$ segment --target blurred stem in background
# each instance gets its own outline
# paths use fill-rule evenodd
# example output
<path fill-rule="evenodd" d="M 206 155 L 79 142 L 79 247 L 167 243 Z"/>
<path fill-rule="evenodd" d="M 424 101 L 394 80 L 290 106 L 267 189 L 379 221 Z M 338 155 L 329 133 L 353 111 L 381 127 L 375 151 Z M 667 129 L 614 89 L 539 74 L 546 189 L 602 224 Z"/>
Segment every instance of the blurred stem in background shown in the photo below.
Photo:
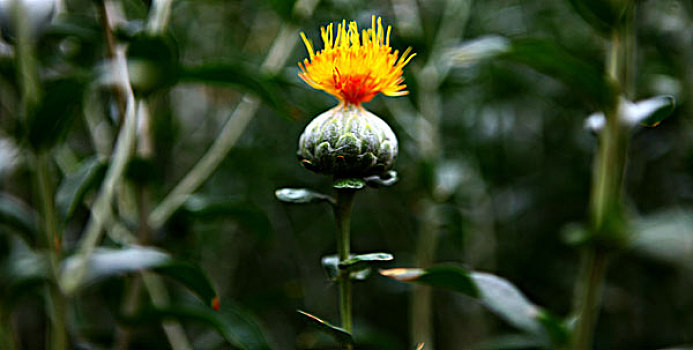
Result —
<path fill-rule="evenodd" d="M 214 172 L 241 136 L 260 106 L 260 98 L 245 93 L 210 148 L 195 165 L 178 183 L 171 191 L 153 210 L 149 216 L 149 226 L 155 230 L 160 228 L 170 217 Z M 262 72 L 272 75 L 277 74 L 285 65 L 288 58 L 298 41 L 299 28 L 293 23 L 285 22 L 280 28 L 279 32 L 275 38 L 261 67 Z M 298 18 L 309 18 L 320 0 L 300 0 L 295 3 L 292 12 Z"/>
<path fill-rule="evenodd" d="M 35 196 L 41 207 L 41 222 L 44 235 L 44 247 L 48 249 L 50 277 L 54 283 L 50 283 L 47 287 L 47 307 L 50 320 L 50 333 L 46 340 L 46 348 L 56 350 L 68 349 L 68 344 L 66 324 L 66 300 L 59 288 L 57 282 L 59 278 L 60 267 L 59 265 L 62 235 L 59 230 L 54 203 L 54 191 L 53 178 L 51 174 L 51 149 L 34 150 L 35 180 Z M 35 53 L 35 33 L 29 20 L 19 20 L 15 22 L 16 41 L 16 59 L 19 75 L 17 79 L 21 86 L 22 111 L 21 116 L 21 123 L 26 131 L 27 121 L 37 107 L 41 96 L 39 81 L 39 75 Z M 14 18 L 20 19 L 29 18 L 28 10 L 24 3 L 17 1 L 12 8 Z"/>
<path fill-rule="evenodd" d="M 338 189 L 334 211 L 337 228 L 337 236 L 336 236 L 338 256 L 340 262 L 346 261 L 350 256 L 350 224 L 352 207 L 356 191 L 349 189 Z M 352 311 L 351 280 L 350 271 L 347 269 L 340 269 L 338 278 L 339 288 L 341 327 L 351 334 L 352 331 Z"/>
<path fill-rule="evenodd" d="M 578 321 L 574 336 L 574 349 L 579 350 L 592 349 L 595 326 L 600 307 L 600 301 L 606 273 L 608 259 L 612 250 L 618 247 L 625 237 L 626 218 L 623 208 L 623 198 L 624 176 L 627 154 L 629 134 L 621 121 L 623 112 L 620 107 L 620 103 L 617 98 L 605 112 L 606 124 L 599 136 L 599 144 L 593 177 L 590 202 L 590 220 L 591 238 L 583 253 L 580 280 L 578 284 L 576 306 Z M 616 26 L 612 31 L 606 64 L 608 77 L 619 96 L 624 90 L 631 90 L 626 88 L 634 67 L 626 67 L 632 60 L 634 46 L 633 23 L 634 4 L 629 1 L 623 24 Z"/>
<path fill-rule="evenodd" d="M 442 61 L 443 51 L 447 46 L 457 42 L 463 35 L 464 29 L 470 14 L 472 0 L 448 0 L 443 11 L 441 20 L 427 60 L 421 69 L 413 70 L 418 88 L 418 106 L 419 110 L 416 135 L 420 166 L 434 177 L 443 156 L 440 146 L 440 121 L 442 113 L 441 106 L 442 102 L 438 89 L 448 75 L 449 66 Z M 419 201 L 420 218 L 416 256 L 416 266 L 426 268 L 434 263 L 438 244 L 439 227 L 441 220 L 439 211 L 440 197 L 433 194 L 433 186 L 430 186 Z M 413 344 L 423 342 L 429 350 L 434 349 L 432 326 L 433 322 L 431 288 L 426 286 L 414 286 L 411 303 L 411 335 Z M 393 1 L 393 7 L 397 16 L 398 28 L 402 28 L 404 35 L 423 33 L 423 29 L 412 28 L 412 18 L 418 19 L 415 23 L 421 23 L 420 13 L 415 2 L 407 0 Z"/>
<path fill-rule="evenodd" d="M 60 255 L 61 237 L 58 226 L 54 203 L 54 187 L 52 183 L 53 177 L 51 174 L 51 157 L 49 151 L 40 151 L 36 158 L 36 178 L 38 195 L 38 199 L 41 203 L 41 209 L 46 245 L 49 250 L 50 270 L 50 276 L 54 281 L 58 281 L 60 270 Z M 50 296 L 47 300 L 49 304 L 51 325 L 51 336 L 47 338 L 50 349 L 59 350 L 68 349 L 68 343 L 66 325 L 66 301 L 64 296 L 56 283 L 52 283 L 47 287 Z"/>

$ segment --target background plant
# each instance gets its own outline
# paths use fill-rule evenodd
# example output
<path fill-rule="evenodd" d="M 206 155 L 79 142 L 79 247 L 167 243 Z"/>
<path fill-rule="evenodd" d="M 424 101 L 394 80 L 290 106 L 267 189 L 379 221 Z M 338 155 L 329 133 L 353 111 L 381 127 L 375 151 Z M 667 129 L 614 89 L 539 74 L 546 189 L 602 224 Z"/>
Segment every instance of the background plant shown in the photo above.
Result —
<path fill-rule="evenodd" d="M 336 320 L 335 295 L 317 261 L 334 250 L 330 209 L 326 206 L 290 207 L 275 202 L 273 189 L 289 186 L 330 188 L 330 179 L 309 176 L 296 164 L 293 146 L 307 119 L 332 106 L 330 97 L 316 98 L 296 77 L 296 62 L 306 54 L 297 44 L 299 28 L 315 39 L 319 26 L 346 17 L 366 24 L 374 13 L 393 25 L 393 47 L 412 47 L 418 56 L 405 76 L 411 95 L 394 101 L 373 100 L 367 107 L 391 123 L 400 140 L 399 185 L 384 191 L 365 191 L 353 215 L 354 251 L 388 250 L 397 258 L 391 266 L 417 266 L 418 233 L 433 230 L 439 236 L 432 262 L 454 262 L 503 277 L 532 301 L 559 318 L 569 315 L 579 252 L 568 240 L 577 224 L 588 223 L 590 183 L 596 138 L 582 127 L 586 117 L 601 108 L 591 100 L 595 90 L 589 80 L 567 85 L 564 78 L 589 76 L 582 69 L 604 71 L 606 52 L 603 16 L 585 16 L 585 2 L 539 1 L 299 1 L 202 1 L 144 2 L 127 0 L 110 12 L 114 41 L 130 47 L 126 54 L 131 64 L 149 60 L 166 72 L 154 85 L 135 87 L 132 113 L 149 115 L 151 153 L 137 147 L 131 154 L 137 165 L 116 192 L 110 206 L 113 216 L 94 256 L 122 253 L 125 231 L 136 235 L 142 222 L 137 197 L 146 198 L 151 216 L 148 244 L 160 249 L 135 252 L 153 265 L 139 264 L 133 270 L 151 266 L 156 276 L 165 276 L 171 258 L 179 266 L 197 262 L 212 283 L 185 283 L 203 297 L 196 298 L 171 277 L 161 280 L 172 307 L 156 307 L 144 285 L 132 317 L 120 317 L 136 279 L 137 273 L 97 280 L 68 297 L 66 323 L 71 342 L 111 348 L 122 337 L 117 329 L 137 329 L 128 336 L 132 347 L 169 348 L 160 320 L 176 320 L 193 348 L 219 348 L 230 342 L 239 348 L 330 348 L 336 343 L 294 312 L 297 307 Z M 690 249 L 691 127 L 689 122 L 691 5 L 683 0 L 638 1 L 632 30 L 637 42 L 627 95 L 632 102 L 659 95 L 676 95 L 678 107 L 658 128 L 633 128 L 625 180 L 625 211 L 632 220 L 633 247 L 613 256 L 604 287 L 603 306 L 595 332 L 594 348 L 664 348 L 691 342 Z M 85 82 L 67 95 L 84 97 L 76 110 L 51 107 L 48 120 L 60 125 L 41 127 L 32 140 L 51 141 L 51 174 L 64 233 L 62 262 L 77 252 L 107 168 L 121 124 L 118 96 L 103 84 L 107 43 L 99 2 L 67 0 L 36 46 L 41 88 L 46 92 L 38 101 L 67 101 L 60 95 L 49 95 L 52 79 Z M 48 317 L 40 265 L 29 252 L 40 253 L 41 202 L 34 197 L 36 168 L 32 160 L 29 133 L 17 124 L 21 92 L 14 46 L 3 42 L 0 64 L 0 126 L 2 130 L 2 269 L 2 318 L 14 320 L 4 334 L 13 334 L 22 348 L 43 348 Z M 432 290 L 430 346 L 440 349 L 537 345 L 535 337 L 517 336 L 517 329 L 459 293 Z M 382 277 L 354 286 L 355 342 L 380 349 L 401 349 L 415 346 L 409 332 L 411 292 L 407 286 Z M 541 44 L 524 46 L 530 62 L 586 62 L 576 71 L 548 64 L 549 71 L 526 67 L 528 60 L 488 59 L 446 71 L 423 69 L 446 66 L 447 50 L 491 34 L 513 43 L 533 38 Z M 154 13 L 165 18 L 162 41 L 146 36 Z M 437 127 L 427 118 L 421 101 L 436 102 Z M 211 318 L 213 294 L 219 294 L 224 318 Z M 427 139 L 440 145 L 431 162 L 422 153 Z M 206 165 L 178 187 L 201 158 Z M 195 286 L 213 285 L 217 293 L 207 293 Z M 226 152 L 203 158 L 210 147 Z M 171 12 L 153 11 L 161 4 Z"/>

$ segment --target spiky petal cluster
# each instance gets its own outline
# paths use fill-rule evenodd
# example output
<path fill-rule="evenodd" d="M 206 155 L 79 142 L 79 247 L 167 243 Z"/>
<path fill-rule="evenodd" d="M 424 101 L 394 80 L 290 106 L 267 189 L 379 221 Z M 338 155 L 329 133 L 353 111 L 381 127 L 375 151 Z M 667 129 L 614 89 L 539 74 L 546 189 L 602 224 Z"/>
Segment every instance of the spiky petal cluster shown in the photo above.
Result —
<path fill-rule="evenodd" d="M 320 173 L 329 174 L 339 177 L 365 177 L 373 175 L 379 175 L 392 168 L 398 151 L 398 145 L 396 137 L 392 130 L 384 121 L 360 106 L 340 104 L 318 116 L 310 122 L 300 137 L 297 155 L 303 166 L 310 170 Z"/>
<path fill-rule="evenodd" d="M 414 56 L 408 48 L 398 59 L 399 52 L 389 47 L 390 25 L 384 30 L 380 19 L 373 16 L 371 29 L 363 30 L 360 36 L 356 21 L 350 22 L 348 28 L 345 21 L 338 25 L 335 35 L 332 24 L 321 28 L 321 34 L 324 45 L 324 49 L 316 53 L 312 44 L 302 32 L 301 36 L 308 50 L 309 58 L 298 64 L 301 70 L 299 76 L 312 87 L 325 91 L 339 99 L 342 103 L 357 105 L 371 100 L 376 94 L 381 93 L 388 96 L 399 96 L 407 94 L 406 85 L 403 84 L 402 69 Z"/>

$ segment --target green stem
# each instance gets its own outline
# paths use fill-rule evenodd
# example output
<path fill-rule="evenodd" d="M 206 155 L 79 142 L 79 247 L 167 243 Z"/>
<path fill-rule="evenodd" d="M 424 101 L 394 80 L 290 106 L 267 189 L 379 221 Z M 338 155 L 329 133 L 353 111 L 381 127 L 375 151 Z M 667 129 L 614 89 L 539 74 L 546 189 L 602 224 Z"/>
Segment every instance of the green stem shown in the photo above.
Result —
<path fill-rule="evenodd" d="M 600 306 L 600 300 L 605 278 L 607 261 L 611 250 L 620 245 L 624 238 L 624 224 L 625 220 L 622 202 L 622 195 L 629 134 L 620 121 L 621 117 L 620 102 L 615 100 L 605 113 L 606 124 L 599 137 L 599 145 L 590 200 L 590 213 L 592 240 L 583 253 L 582 261 L 581 284 L 578 289 L 576 306 L 578 321 L 574 336 L 574 350 L 587 350 L 592 348 L 595 326 Z M 628 61 L 623 58 L 628 54 L 622 44 L 622 29 L 615 29 L 612 35 L 607 62 L 608 78 L 620 89 L 623 83 L 622 64 Z"/>
<path fill-rule="evenodd" d="M 337 249 L 340 262 L 348 259 L 350 255 L 350 225 L 351 211 L 356 191 L 352 190 L 339 189 L 337 192 L 336 204 L 334 210 L 337 227 Z M 340 290 L 340 305 L 341 327 L 347 331 L 352 333 L 351 300 L 351 281 L 349 271 L 345 270 L 340 270 L 338 279 Z"/>
<path fill-rule="evenodd" d="M 0 348 L 10 350 L 15 350 L 17 347 L 15 339 L 15 334 L 12 319 L 12 315 L 10 311 L 4 309 L 0 304 Z"/>
<path fill-rule="evenodd" d="M 50 168 L 51 158 L 49 153 L 44 151 L 39 153 L 36 160 L 36 168 L 38 195 L 41 205 L 46 245 L 49 250 L 49 255 L 51 272 L 51 276 L 57 281 L 59 277 L 60 266 L 59 258 L 61 247 L 61 237 L 58 227 L 54 204 L 54 193 L 51 178 Z M 67 349 L 67 337 L 65 321 L 66 309 L 65 298 L 55 283 L 47 287 L 50 297 L 48 300 L 51 322 L 51 335 L 48 340 L 50 344 L 49 348 L 55 350 L 60 350 Z"/>

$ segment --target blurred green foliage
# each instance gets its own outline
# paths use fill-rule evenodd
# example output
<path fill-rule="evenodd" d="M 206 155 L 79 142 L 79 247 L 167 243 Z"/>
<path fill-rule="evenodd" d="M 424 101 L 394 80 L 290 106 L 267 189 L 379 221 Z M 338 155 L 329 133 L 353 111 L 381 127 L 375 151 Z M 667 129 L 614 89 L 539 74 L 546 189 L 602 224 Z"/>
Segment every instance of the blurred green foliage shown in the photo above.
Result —
<path fill-rule="evenodd" d="M 326 320 L 337 320 L 337 291 L 320 265 L 322 257 L 335 254 L 332 212 L 325 204 L 294 206 L 275 200 L 275 190 L 287 187 L 332 191 L 332 179 L 306 171 L 296 160 L 297 138 L 310 119 L 336 104 L 333 99 L 299 81 L 297 62 L 308 55 L 300 44 L 295 46 L 286 65 L 276 74 L 266 72 L 262 64 L 281 26 L 295 25 L 318 45 L 320 25 L 352 18 L 365 28 L 374 13 L 393 26 L 391 45 L 401 51 L 410 45 L 417 56 L 404 71 L 409 96 L 393 99 L 378 96 L 366 107 L 389 123 L 400 139 L 396 186 L 362 190 L 355 200 L 351 242 L 356 253 L 387 251 L 395 260 L 378 264 L 387 267 L 415 266 L 419 228 L 435 211 L 436 262 L 450 262 L 503 277 L 529 307 L 541 306 L 555 317 L 569 318 L 579 252 L 562 233 L 569 224 L 586 224 L 592 162 L 598 140 L 583 126 L 586 117 L 617 98 L 604 80 L 605 32 L 623 20 L 616 1 L 544 0 L 321 1 L 309 18 L 293 11 L 293 0 L 174 0 L 169 25 L 163 37 L 151 37 L 143 31 L 153 1 L 117 0 L 123 15 L 115 33 L 119 44 L 126 45 L 135 96 L 145 98 L 151 111 L 152 158 L 131 162 L 126 184 L 145 187 L 153 204 L 159 203 L 207 150 L 246 93 L 260 98 L 263 104 L 217 170 L 147 243 L 160 248 L 177 263 L 155 267 L 138 261 L 71 296 L 67 319 L 74 346 L 87 349 L 113 348 L 121 329 L 131 329 L 131 349 L 169 349 L 160 324 L 162 320 L 180 319 L 195 349 L 329 349 L 338 345 L 294 310 L 308 310 Z M 96 1 L 64 0 L 62 10 L 36 43 L 41 89 L 40 103 L 26 115 L 19 113 L 21 85 L 12 43 L 0 42 L 0 218 L 1 312 L 9 312 L 20 348 L 43 348 L 47 325 L 43 296 L 45 257 L 31 250 L 39 245 L 39 199 L 34 195 L 32 151 L 52 150 L 57 207 L 65 224 L 63 258 L 75 252 L 108 163 L 97 155 L 99 141 L 110 146 L 120 125 L 117 100 L 112 90 L 97 83 L 104 78 L 105 44 Z M 682 0 L 639 0 L 634 21 L 637 45 L 625 94 L 634 102 L 657 95 L 676 96 L 678 107 L 658 128 L 633 128 L 626 178 L 627 210 L 633 218 L 633 249 L 620 254 L 610 263 L 596 335 L 595 349 L 655 349 L 693 342 L 693 272 L 691 268 L 693 225 L 693 149 L 690 99 L 693 88 L 693 2 Z M 376 275 L 354 285 L 354 341 L 364 349 L 408 349 L 416 344 L 409 337 L 411 287 Z M 433 291 L 435 349 L 510 348 L 543 346 L 525 337 L 497 317 L 469 297 L 445 290 Z M 435 91 L 442 113 L 435 133 L 441 152 L 433 160 L 422 156 L 419 99 L 428 82 L 421 72 L 427 61 L 446 74 Z M 171 278 L 164 280 L 172 301 L 168 308 L 157 307 L 146 297 L 135 315 L 122 315 L 122 305 L 132 284 L 139 283 L 132 273 L 146 267 Z M 489 34 L 509 39 L 511 49 L 497 56 L 454 68 L 447 51 Z M 435 38 L 451 7 L 469 4 L 468 18 L 452 19 L 462 24 L 449 42 Z M 564 342 L 564 329 L 539 313 L 526 321 Z M 116 210 L 115 224 L 135 233 L 138 217 Z M 314 193 L 308 202 L 329 202 L 329 197 Z M 108 235 L 102 244 L 110 249 L 121 245 Z M 220 314 L 209 308 L 217 294 L 221 302 Z M 474 271 L 469 278 L 488 276 Z"/>

